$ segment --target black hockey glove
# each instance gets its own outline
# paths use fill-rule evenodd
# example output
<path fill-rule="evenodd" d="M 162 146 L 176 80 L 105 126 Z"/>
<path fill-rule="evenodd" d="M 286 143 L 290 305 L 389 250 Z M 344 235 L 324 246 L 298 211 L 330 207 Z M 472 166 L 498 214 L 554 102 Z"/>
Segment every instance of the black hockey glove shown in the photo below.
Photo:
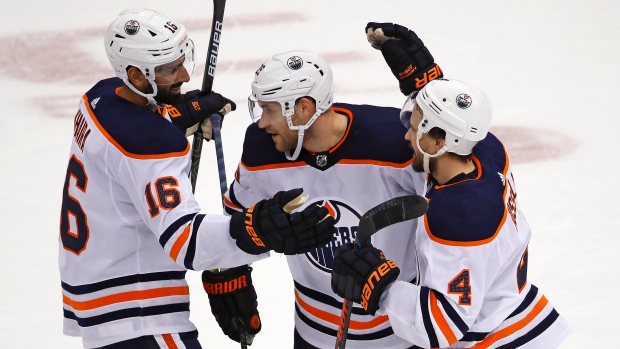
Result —
<path fill-rule="evenodd" d="M 224 116 L 231 111 L 236 110 L 236 104 L 232 101 L 215 92 L 203 94 L 198 90 L 192 90 L 183 95 L 183 102 L 168 107 L 168 112 L 171 118 L 172 122 L 188 136 L 196 132 L 199 126 L 202 128 L 204 138 L 208 141 L 212 138 L 212 128 L 209 116 L 216 113 L 222 115 L 222 122 Z"/>
<path fill-rule="evenodd" d="M 244 331 L 246 335 L 247 344 L 252 344 L 253 338 L 261 329 L 261 322 L 257 306 L 257 295 L 253 286 L 251 276 L 252 268 L 246 265 L 229 269 L 219 272 L 207 270 L 202 272 L 202 280 L 204 289 L 208 295 L 211 311 L 222 330 L 224 334 L 236 342 L 240 342 L 240 331 Z"/>
<path fill-rule="evenodd" d="M 372 47 L 381 51 L 386 61 L 392 72 L 399 82 L 401 92 L 406 95 L 422 89 L 429 81 L 443 77 L 443 73 L 438 65 L 434 63 L 433 57 L 420 38 L 412 31 L 407 28 L 397 24 L 369 22 L 366 27 L 366 32 L 367 38 Z"/>
<path fill-rule="evenodd" d="M 236 239 L 236 243 L 239 248 L 249 254 L 261 254 L 271 250 L 288 255 L 298 254 L 308 252 L 329 242 L 336 231 L 334 218 L 329 215 L 327 208 L 316 205 L 310 205 L 300 212 L 292 213 L 287 213 L 285 206 L 296 201 L 304 190 L 300 188 L 276 193 L 271 199 L 260 201 L 244 211 L 235 213 L 231 217 L 230 228 L 229 232 L 232 238 Z"/>
<path fill-rule="evenodd" d="M 341 246 L 335 251 L 331 282 L 331 287 L 334 293 L 338 294 L 339 296 L 360 304 L 365 311 L 370 315 L 374 315 L 379 307 L 379 301 L 383 292 L 388 285 L 397 279 L 400 271 L 395 262 L 386 259 L 382 251 L 369 244 L 358 250 L 353 250 L 353 243 L 349 243 Z"/>

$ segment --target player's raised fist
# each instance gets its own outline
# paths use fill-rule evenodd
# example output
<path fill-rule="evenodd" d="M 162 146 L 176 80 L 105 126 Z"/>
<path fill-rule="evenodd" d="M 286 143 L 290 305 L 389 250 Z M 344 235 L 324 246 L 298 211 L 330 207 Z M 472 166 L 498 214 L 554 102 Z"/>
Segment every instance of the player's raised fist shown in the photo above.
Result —
<path fill-rule="evenodd" d="M 254 254 L 264 253 L 271 250 L 289 255 L 305 253 L 328 243 L 336 231 L 334 218 L 329 215 L 327 208 L 316 205 L 310 205 L 301 211 L 293 213 L 288 213 L 290 206 L 294 208 L 304 199 L 299 199 L 304 190 L 300 188 L 287 191 L 281 191 L 277 193 L 269 200 L 262 200 L 244 211 L 235 213 L 231 216 L 230 229 L 230 234 L 236 241 L 237 246 L 247 253 Z"/>
<path fill-rule="evenodd" d="M 406 95 L 419 90 L 432 80 L 443 77 L 443 74 L 440 68 L 434 61 L 433 57 L 422 41 L 414 32 L 403 26 L 391 23 L 385 23 L 369 22 L 365 27 L 367 39 L 373 48 L 381 50 L 385 60 L 392 72 L 399 82 L 401 92 Z"/>

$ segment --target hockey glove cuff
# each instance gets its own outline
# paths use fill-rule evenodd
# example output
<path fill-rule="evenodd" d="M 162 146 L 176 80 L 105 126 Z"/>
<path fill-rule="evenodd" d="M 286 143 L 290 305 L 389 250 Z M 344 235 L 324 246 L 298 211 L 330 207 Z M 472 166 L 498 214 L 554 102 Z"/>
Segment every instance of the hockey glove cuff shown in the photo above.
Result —
<path fill-rule="evenodd" d="M 287 212 L 289 205 L 296 205 L 303 191 L 301 188 L 277 192 L 271 199 L 260 201 L 251 207 L 241 212 L 233 213 L 230 224 L 230 236 L 236 240 L 237 247 L 250 254 L 261 254 L 271 250 L 287 255 L 291 255 L 309 252 L 317 247 L 324 246 L 329 242 L 336 231 L 334 218 L 329 215 L 327 208 L 316 205 L 310 205 L 300 212 L 292 213 Z"/>
<path fill-rule="evenodd" d="M 412 31 L 407 28 L 397 24 L 369 22 L 366 27 L 366 31 L 367 39 L 373 48 L 381 50 L 385 60 L 392 72 L 399 82 L 401 92 L 406 95 L 423 88 L 429 81 L 443 77 L 443 73 L 438 65 L 434 63 L 433 57 L 420 38 Z"/>
<path fill-rule="evenodd" d="M 211 311 L 222 330 L 224 334 L 234 341 L 239 342 L 241 336 L 240 331 L 245 332 L 248 344 L 251 344 L 254 337 L 262 328 L 261 321 L 257 307 L 257 295 L 253 286 L 251 276 L 252 268 L 246 265 L 234 268 L 228 269 L 221 272 L 208 270 L 202 272 L 202 280 L 204 289 L 208 295 Z"/>
<path fill-rule="evenodd" d="M 340 296 L 356 303 L 360 303 L 363 309 L 370 315 L 374 315 L 379 307 L 379 300 L 386 287 L 397 279 L 400 271 L 395 262 L 386 259 L 382 251 L 369 245 L 357 250 L 353 249 L 353 242 L 342 246 L 336 250 L 334 257 L 334 261 L 331 280 L 331 287 L 334 292 Z"/>

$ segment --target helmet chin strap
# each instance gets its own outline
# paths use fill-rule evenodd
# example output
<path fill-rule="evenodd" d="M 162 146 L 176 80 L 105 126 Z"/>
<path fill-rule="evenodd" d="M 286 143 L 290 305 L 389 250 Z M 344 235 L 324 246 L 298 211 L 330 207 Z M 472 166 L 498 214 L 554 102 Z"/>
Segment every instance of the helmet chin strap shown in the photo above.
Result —
<path fill-rule="evenodd" d="M 141 96 L 146 98 L 147 100 L 147 105 L 150 105 L 159 106 L 159 105 L 154 98 L 157 94 L 158 90 L 157 86 L 154 81 L 155 80 L 148 79 L 149 83 L 153 89 L 153 93 L 149 94 L 146 94 L 140 91 L 130 82 L 128 78 L 123 79 L 125 83 L 132 91 Z"/>
<path fill-rule="evenodd" d="M 423 168 L 425 173 L 429 173 L 430 175 L 430 159 L 433 158 L 437 157 L 445 153 L 448 149 L 447 145 L 445 143 L 442 148 L 438 150 L 436 154 L 432 155 L 427 153 L 423 150 L 422 149 L 420 145 L 420 140 L 423 133 L 421 129 L 419 129 L 416 135 L 416 144 L 420 152 L 422 153 L 423 157 Z"/>
<path fill-rule="evenodd" d="M 310 120 L 304 125 L 298 126 L 298 140 L 297 145 L 294 152 L 292 156 L 290 154 L 290 150 L 285 150 L 285 155 L 287 159 L 293 161 L 297 159 L 299 155 L 302 148 L 305 129 L 309 128 L 314 122 L 323 112 L 323 109 L 317 108 L 316 112 Z M 289 125 L 293 125 L 291 121 Z M 292 115 L 289 117 L 292 118 Z"/>
<path fill-rule="evenodd" d="M 290 150 L 286 150 L 285 153 L 287 159 L 293 161 L 297 159 L 302 148 L 303 141 L 305 128 L 304 127 L 300 127 L 298 131 L 298 140 L 297 145 L 294 152 L 292 156 L 290 154 Z"/>

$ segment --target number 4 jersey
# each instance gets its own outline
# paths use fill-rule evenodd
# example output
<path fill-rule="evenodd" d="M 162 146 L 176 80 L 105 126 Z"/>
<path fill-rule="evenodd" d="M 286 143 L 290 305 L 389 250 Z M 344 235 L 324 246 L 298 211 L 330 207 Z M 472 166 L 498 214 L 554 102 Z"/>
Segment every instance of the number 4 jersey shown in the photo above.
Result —
<path fill-rule="evenodd" d="M 74 121 L 74 134 L 64 188 L 60 220 L 59 263 L 62 286 L 65 335 L 81 336 L 85 347 L 93 348 L 145 335 L 186 332 L 196 330 L 189 320 L 189 289 L 184 277 L 187 269 L 201 270 L 217 267 L 230 267 L 255 261 L 266 256 L 251 256 L 239 250 L 229 235 L 229 216 L 199 214 L 200 209 L 193 196 L 188 176 L 190 167 L 189 144 L 183 133 L 171 123 L 164 108 L 163 115 L 132 103 L 118 96 L 117 92 L 122 84 L 121 79 L 111 78 L 100 82 L 84 95 Z"/>
<path fill-rule="evenodd" d="M 473 149 L 473 159 L 477 170 L 467 175 L 462 174 L 443 185 L 438 185 L 432 177 L 428 179 L 426 196 L 429 201 L 429 208 L 423 220 L 419 220 L 415 237 L 416 257 L 419 266 L 417 283 L 397 281 L 388 287 L 381 300 L 379 312 L 388 315 L 395 333 L 420 347 L 429 348 L 555 348 L 570 334 L 570 325 L 557 312 L 540 291 L 527 280 L 528 248 L 530 229 L 521 212 L 508 156 L 499 140 L 490 134 Z"/>

